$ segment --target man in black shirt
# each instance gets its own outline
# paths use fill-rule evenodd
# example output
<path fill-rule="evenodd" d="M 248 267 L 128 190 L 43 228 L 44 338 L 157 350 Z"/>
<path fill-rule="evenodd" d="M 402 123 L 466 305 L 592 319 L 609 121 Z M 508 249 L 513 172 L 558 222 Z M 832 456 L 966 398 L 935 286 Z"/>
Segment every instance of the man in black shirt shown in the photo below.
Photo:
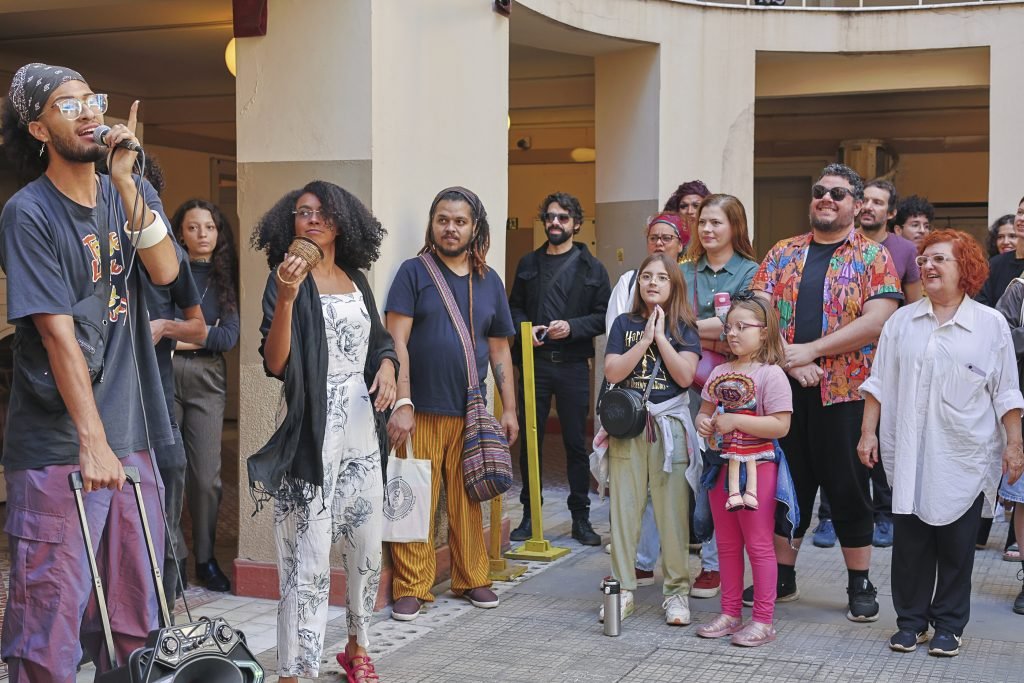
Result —
<path fill-rule="evenodd" d="M 588 360 L 594 357 L 593 338 L 604 333 L 604 319 L 611 290 L 607 271 L 583 243 L 573 242 L 580 229 L 584 214 L 579 201 L 571 195 L 559 192 L 547 196 L 540 206 L 540 217 L 544 224 L 547 241 L 536 250 L 525 255 L 518 264 L 509 303 L 517 334 L 514 362 L 521 366 L 521 335 L 518 328 L 523 321 L 534 322 L 530 342 L 534 347 L 534 363 L 538 441 L 538 465 L 541 461 L 545 422 L 554 396 L 566 452 L 569 488 L 568 506 L 573 518 L 572 537 L 584 545 L 600 545 L 601 540 L 589 522 L 589 460 L 584 435 L 586 418 L 590 409 L 590 377 Z M 521 440 L 520 471 L 524 480 L 520 498 L 524 508 L 523 520 L 510 536 L 513 541 L 527 540 L 532 535 L 526 439 Z M 518 396 L 522 402 L 523 384 L 520 380 Z M 525 411 L 520 407 L 518 413 L 525 422 Z"/>

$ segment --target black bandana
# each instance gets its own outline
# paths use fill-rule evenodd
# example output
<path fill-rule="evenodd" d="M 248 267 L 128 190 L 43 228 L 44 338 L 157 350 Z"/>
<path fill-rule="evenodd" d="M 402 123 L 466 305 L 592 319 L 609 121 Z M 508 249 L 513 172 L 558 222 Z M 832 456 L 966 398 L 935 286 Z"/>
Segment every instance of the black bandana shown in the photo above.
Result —
<path fill-rule="evenodd" d="M 43 113 L 43 108 L 51 93 L 62 84 L 71 80 L 86 81 L 79 73 L 69 68 L 38 63 L 31 63 L 21 67 L 15 74 L 8 95 L 24 127 L 36 119 Z"/>

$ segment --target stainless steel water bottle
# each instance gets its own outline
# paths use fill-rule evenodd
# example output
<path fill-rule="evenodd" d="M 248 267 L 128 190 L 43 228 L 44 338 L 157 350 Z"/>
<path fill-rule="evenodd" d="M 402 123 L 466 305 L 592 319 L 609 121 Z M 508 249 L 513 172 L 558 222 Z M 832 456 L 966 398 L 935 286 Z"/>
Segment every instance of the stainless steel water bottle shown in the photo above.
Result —
<path fill-rule="evenodd" d="M 602 590 L 604 597 L 604 635 L 609 636 L 619 636 L 621 625 L 621 608 L 620 601 L 621 589 L 619 581 L 610 577 L 604 580 Z"/>

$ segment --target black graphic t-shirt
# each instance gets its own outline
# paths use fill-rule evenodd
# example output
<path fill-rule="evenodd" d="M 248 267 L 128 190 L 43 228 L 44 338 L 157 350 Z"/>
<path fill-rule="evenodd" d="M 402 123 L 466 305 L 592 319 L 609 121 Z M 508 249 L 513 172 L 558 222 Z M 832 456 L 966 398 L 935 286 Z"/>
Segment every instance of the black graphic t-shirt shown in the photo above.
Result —
<path fill-rule="evenodd" d="M 92 294 L 94 284 L 101 276 L 99 224 L 109 231 L 110 269 L 113 285 L 107 321 L 110 326 L 102 381 L 93 385 L 94 398 L 112 451 L 118 456 L 173 442 L 151 335 L 142 280 L 149 277 L 121 231 L 126 219 L 119 197 L 114 190 L 110 216 L 98 216 L 97 209 L 82 206 L 63 195 L 44 174 L 17 192 L 0 212 L 0 265 L 7 277 L 7 320 L 31 337 L 39 338 L 31 315 L 40 314 L 70 315 L 73 304 Z M 53 413 L 40 406 L 16 374 L 11 390 L 2 462 L 6 469 L 17 470 L 78 463 L 79 452 L 78 433 L 65 408 Z M 163 217 L 163 209 L 151 184 L 143 182 L 144 202 Z M 111 193 L 109 176 L 100 175 L 100 192 Z"/>
<path fill-rule="evenodd" d="M 607 339 L 606 354 L 622 354 L 626 352 L 641 340 L 647 323 L 645 319 L 625 313 L 615 318 Z M 643 392 L 647 386 L 656 361 L 657 345 L 652 343 L 640 362 L 621 386 Z M 686 387 L 680 387 L 666 370 L 663 364 L 654 380 L 649 401 L 656 404 L 673 398 L 684 391 Z M 666 334 L 672 346 L 677 352 L 691 352 L 701 356 L 700 338 L 695 328 L 679 323 L 679 335 L 683 340 L 682 344 L 676 341 L 671 334 Z"/>

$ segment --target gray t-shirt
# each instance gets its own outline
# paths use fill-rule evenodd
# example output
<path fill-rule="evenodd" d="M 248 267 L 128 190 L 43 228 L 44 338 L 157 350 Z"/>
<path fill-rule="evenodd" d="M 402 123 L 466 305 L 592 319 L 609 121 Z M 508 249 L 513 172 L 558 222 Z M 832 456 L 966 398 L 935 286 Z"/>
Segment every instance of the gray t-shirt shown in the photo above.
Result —
<path fill-rule="evenodd" d="M 8 321 L 42 344 L 31 318 L 34 314 L 70 315 L 73 304 L 91 295 L 101 273 L 97 209 L 81 206 L 60 192 L 45 175 L 18 190 L 0 212 L 0 264 L 7 276 Z M 122 232 L 126 219 L 121 203 L 107 176 L 100 175 L 100 191 L 111 197 L 112 218 L 101 217 L 110 233 L 112 292 L 108 318 L 110 324 L 102 381 L 93 384 L 94 397 L 111 448 L 117 456 L 173 442 L 150 332 L 142 280 L 148 277 Z M 65 408 L 55 412 L 47 411 L 32 397 L 15 372 L 11 389 L 2 463 L 6 469 L 17 470 L 78 463 L 79 449 L 77 432 Z M 144 197 L 147 205 L 167 221 L 153 187 L 144 181 Z M 16 367 L 20 359 L 15 351 L 14 360 Z M 132 355 L 137 359 L 138 377 Z"/>

